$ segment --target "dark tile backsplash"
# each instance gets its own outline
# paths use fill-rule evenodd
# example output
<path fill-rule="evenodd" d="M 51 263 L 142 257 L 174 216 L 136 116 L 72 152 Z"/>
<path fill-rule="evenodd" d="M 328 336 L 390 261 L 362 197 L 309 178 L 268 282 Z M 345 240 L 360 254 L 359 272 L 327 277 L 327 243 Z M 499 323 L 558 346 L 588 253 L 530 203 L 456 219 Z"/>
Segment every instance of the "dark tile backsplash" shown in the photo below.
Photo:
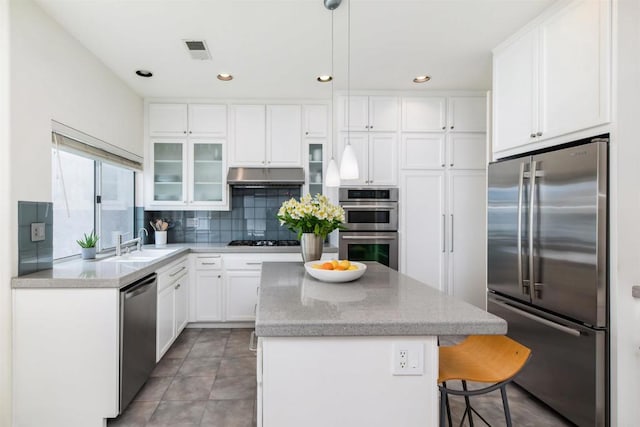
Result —
<path fill-rule="evenodd" d="M 23 275 L 42 270 L 51 269 L 53 264 L 53 207 L 52 203 L 42 202 L 30 202 L 18 201 L 18 237 L 19 241 L 18 248 L 19 252 L 18 263 L 18 274 Z M 45 240 L 36 242 L 31 241 L 31 223 L 45 223 Z"/>
<path fill-rule="evenodd" d="M 231 205 L 232 209 L 228 211 L 144 211 L 144 224 L 149 232 L 149 244 L 154 242 L 153 231 L 149 223 L 153 219 L 161 218 L 170 223 L 167 237 L 168 243 L 227 243 L 232 240 L 242 240 L 279 239 L 283 240 L 296 239 L 296 234 L 281 226 L 276 215 L 282 203 L 292 197 L 299 198 L 302 190 L 298 187 L 293 188 L 272 188 L 258 189 L 232 188 Z"/>

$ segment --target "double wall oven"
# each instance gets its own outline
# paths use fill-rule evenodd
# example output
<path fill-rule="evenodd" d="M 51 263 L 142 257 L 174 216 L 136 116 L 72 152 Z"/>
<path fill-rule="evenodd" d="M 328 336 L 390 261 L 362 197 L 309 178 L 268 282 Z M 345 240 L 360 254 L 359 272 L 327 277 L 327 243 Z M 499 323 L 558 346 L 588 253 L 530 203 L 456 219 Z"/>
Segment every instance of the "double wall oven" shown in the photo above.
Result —
<path fill-rule="evenodd" d="M 394 269 L 398 270 L 398 188 L 373 188 L 368 187 L 364 188 L 339 188 L 339 202 L 345 213 L 345 224 L 346 230 L 339 231 L 339 258 L 355 261 L 377 261 Z"/>

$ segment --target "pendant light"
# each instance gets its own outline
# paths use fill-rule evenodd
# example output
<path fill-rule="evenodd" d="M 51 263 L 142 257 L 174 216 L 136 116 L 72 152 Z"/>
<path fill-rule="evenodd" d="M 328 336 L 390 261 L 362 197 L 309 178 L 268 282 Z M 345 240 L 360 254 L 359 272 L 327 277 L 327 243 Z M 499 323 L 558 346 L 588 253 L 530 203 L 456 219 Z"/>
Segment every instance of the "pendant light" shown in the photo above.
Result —
<path fill-rule="evenodd" d="M 350 50 L 351 28 L 350 30 L 351 7 L 351 0 L 348 0 L 348 28 L 347 59 L 347 142 L 342 156 L 340 170 L 340 179 L 359 179 L 359 169 L 356 155 L 350 140 L 350 65 L 351 61 Z"/>
<path fill-rule="evenodd" d="M 334 157 L 335 149 L 335 144 L 332 137 L 331 158 L 328 164 L 325 181 L 326 187 L 340 187 L 340 174 L 337 163 Z M 332 76 L 331 85 L 331 111 L 333 111 L 334 101 L 334 27 L 334 9 L 339 6 L 339 2 L 336 4 L 328 4 L 330 0 L 325 0 L 325 7 L 331 11 L 331 78 Z M 333 117 L 332 122 L 333 124 Z"/>

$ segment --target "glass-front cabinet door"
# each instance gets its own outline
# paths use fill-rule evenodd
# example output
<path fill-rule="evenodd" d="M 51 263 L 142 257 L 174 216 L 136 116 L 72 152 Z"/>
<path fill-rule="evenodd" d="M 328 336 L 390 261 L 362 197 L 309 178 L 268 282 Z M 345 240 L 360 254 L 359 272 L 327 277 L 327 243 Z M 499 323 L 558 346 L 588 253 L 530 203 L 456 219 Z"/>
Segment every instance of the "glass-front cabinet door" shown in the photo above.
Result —
<path fill-rule="evenodd" d="M 323 169 L 324 159 L 323 144 L 319 143 L 309 143 L 308 146 L 308 190 L 310 195 L 323 194 L 323 180 L 324 182 Z"/>
<path fill-rule="evenodd" d="M 185 170 L 186 148 L 186 144 L 184 140 L 177 140 L 164 139 L 153 141 L 152 156 L 153 154 L 153 198 L 154 204 L 171 205 L 186 203 L 186 175 Z"/>
<path fill-rule="evenodd" d="M 220 205 L 226 203 L 226 166 L 225 162 L 226 156 L 225 150 L 226 146 L 224 140 L 206 139 L 195 139 L 191 138 L 189 143 L 190 165 L 190 180 L 189 203 L 196 205 Z"/>

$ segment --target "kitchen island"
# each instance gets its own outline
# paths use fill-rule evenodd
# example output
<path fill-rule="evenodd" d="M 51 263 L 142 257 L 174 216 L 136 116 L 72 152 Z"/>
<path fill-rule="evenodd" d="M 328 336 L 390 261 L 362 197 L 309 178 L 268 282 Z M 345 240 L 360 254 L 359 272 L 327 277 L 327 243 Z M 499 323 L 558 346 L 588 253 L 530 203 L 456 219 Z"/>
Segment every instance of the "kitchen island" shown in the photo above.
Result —
<path fill-rule="evenodd" d="M 436 426 L 438 421 L 438 395 L 437 384 L 438 364 L 437 335 L 505 334 L 508 326 L 504 320 L 377 263 L 369 263 L 366 273 L 357 281 L 340 284 L 323 283 L 309 276 L 301 263 L 263 263 L 262 275 L 256 317 L 256 334 L 258 338 L 258 426 L 269 427 L 321 427 L 394 426 L 413 427 Z"/>

